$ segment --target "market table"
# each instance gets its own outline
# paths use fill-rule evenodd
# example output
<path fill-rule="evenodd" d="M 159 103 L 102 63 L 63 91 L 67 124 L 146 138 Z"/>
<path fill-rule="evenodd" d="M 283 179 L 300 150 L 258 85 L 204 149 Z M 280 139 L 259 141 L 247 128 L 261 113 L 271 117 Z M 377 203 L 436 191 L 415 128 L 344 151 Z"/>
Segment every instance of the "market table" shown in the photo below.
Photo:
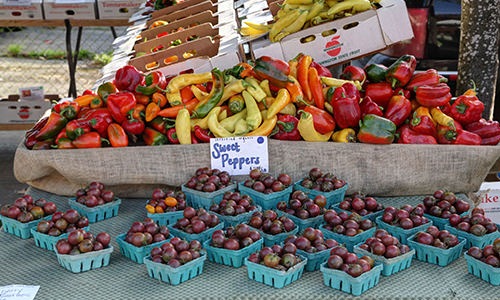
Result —
<path fill-rule="evenodd" d="M 85 20 L 63 19 L 65 20 L 0 20 L 0 27 L 60 27 L 64 26 L 66 29 L 66 33 L 65 37 L 66 41 L 66 53 L 70 78 L 68 93 L 68 97 L 72 97 L 76 98 L 77 94 L 76 85 L 76 69 L 83 27 L 110 27 L 114 38 L 116 39 L 117 35 L 114 29 L 117 26 L 128 26 L 130 24 L 128 19 L 111 19 L 107 20 L 105 19 Z M 73 51 L 71 43 L 72 27 L 78 27 L 77 38 L 75 48 Z"/>
<path fill-rule="evenodd" d="M 420 299 L 498 299 L 498 288 L 468 273 L 466 261 L 463 255 L 445 268 L 413 259 L 410 267 L 389 277 L 381 276 L 379 284 L 357 297 L 331 288 L 323 284 L 321 271 L 305 272 L 299 280 L 281 289 L 271 287 L 248 279 L 246 267 L 237 268 L 216 264 L 207 260 L 200 275 L 178 285 L 174 286 L 149 277 L 145 265 L 135 263 L 121 255 L 115 239 L 117 235 L 125 232 L 133 221 L 142 221 L 146 215 L 144 207 L 145 199 L 123 199 L 117 216 L 90 225 L 90 232 L 107 231 L 112 237 L 113 252 L 108 266 L 102 268 L 81 273 L 71 273 L 58 264 L 55 253 L 35 246 L 33 238 L 24 240 L 4 232 L 0 232 L 0 255 L 2 263 L 0 274 L 0 286 L 17 284 L 41 286 L 35 299 L 68 299 L 77 297 L 81 299 L 253 299 L 333 299 Z M 57 203 L 59 210 L 69 209 L 67 198 L 30 188 L 29 192 L 34 198 L 44 197 Z M 393 197 L 377 198 L 385 205 L 417 204 L 423 197 L 412 196 L 410 197 Z"/>

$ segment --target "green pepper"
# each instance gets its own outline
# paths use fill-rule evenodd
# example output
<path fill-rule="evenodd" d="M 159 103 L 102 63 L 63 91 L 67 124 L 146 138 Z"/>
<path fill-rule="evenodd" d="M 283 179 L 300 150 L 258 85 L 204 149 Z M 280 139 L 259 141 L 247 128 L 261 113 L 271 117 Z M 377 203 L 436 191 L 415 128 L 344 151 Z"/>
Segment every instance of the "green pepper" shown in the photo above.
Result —
<path fill-rule="evenodd" d="M 46 124 L 41 128 L 36 137 L 37 140 L 40 141 L 55 137 L 65 126 L 67 124 L 68 120 L 60 114 L 56 112 L 51 112 L 48 119 Z"/>
<path fill-rule="evenodd" d="M 197 118 L 203 118 L 218 104 L 221 99 L 224 92 L 224 75 L 219 69 L 215 68 L 211 71 L 212 75 L 213 83 L 212 88 L 208 96 L 206 101 L 201 102 L 194 108 L 193 115 Z"/>
<path fill-rule="evenodd" d="M 154 129 L 147 127 L 146 127 L 143 132 L 142 137 L 147 146 L 149 145 L 153 146 L 167 144 L 168 141 L 167 136 Z"/>
<path fill-rule="evenodd" d="M 394 140 L 397 127 L 393 122 L 386 118 L 371 114 L 367 114 L 360 122 L 360 128 L 357 137 L 358 141 L 363 143 L 378 144 L 391 144 Z"/>
<path fill-rule="evenodd" d="M 118 90 L 113 82 L 107 82 L 103 83 L 98 86 L 97 93 L 99 96 L 104 102 L 105 103 L 107 103 L 107 99 L 110 94 L 113 94 L 118 92 Z"/>
<path fill-rule="evenodd" d="M 291 80 L 287 77 L 290 73 L 290 67 L 288 63 L 279 59 L 275 59 L 269 56 L 262 56 L 255 60 L 255 65 L 252 69 L 260 81 L 267 79 L 273 85 L 282 88 L 286 87 L 287 83 Z"/>
<path fill-rule="evenodd" d="M 387 69 L 387 67 L 381 64 L 371 64 L 367 66 L 366 65 L 365 70 L 367 79 L 370 83 L 374 83 L 386 81 L 385 80 Z"/>

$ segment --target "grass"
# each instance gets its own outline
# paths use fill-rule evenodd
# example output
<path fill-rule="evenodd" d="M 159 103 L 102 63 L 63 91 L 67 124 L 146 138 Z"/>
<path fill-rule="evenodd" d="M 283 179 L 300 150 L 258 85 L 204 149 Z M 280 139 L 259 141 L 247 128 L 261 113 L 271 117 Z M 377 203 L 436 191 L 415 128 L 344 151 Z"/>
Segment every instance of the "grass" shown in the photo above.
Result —
<path fill-rule="evenodd" d="M 66 59 L 66 51 L 58 50 L 54 50 L 34 51 L 24 52 L 23 46 L 16 44 L 10 44 L 7 48 L 7 52 L 6 56 L 11 57 L 27 58 L 40 59 L 53 60 Z M 110 62 L 112 58 L 112 52 L 104 53 L 95 53 L 85 49 L 81 49 L 78 54 L 78 60 L 92 60 L 94 64 L 103 66 Z"/>

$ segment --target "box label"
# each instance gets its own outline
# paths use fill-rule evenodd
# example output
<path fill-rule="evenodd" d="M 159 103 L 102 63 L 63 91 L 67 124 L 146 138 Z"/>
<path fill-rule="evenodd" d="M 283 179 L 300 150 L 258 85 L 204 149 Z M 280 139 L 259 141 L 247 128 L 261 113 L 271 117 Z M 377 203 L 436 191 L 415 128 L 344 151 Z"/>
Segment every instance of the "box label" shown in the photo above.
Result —
<path fill-rule="evenodd" d="M 246 175 L 253 169 L 257 168 L 267 173 L 269 169 L 268 156 L 268 141 L 267 137 L 258 136 L 256 137 L 235 137 L 210 139 L 210 146 L 211 168 L 216 168 L 223 171 L 227 171 L 231 175 Z"/>
<path fill-rule="evenodd" d="M 495 224 L 500 224 L 500 190 L 496 189 L 488 190 L 481 192 L 481 202 L 478 206 L 484 209 L 486 217 L 490 218 Z"/>

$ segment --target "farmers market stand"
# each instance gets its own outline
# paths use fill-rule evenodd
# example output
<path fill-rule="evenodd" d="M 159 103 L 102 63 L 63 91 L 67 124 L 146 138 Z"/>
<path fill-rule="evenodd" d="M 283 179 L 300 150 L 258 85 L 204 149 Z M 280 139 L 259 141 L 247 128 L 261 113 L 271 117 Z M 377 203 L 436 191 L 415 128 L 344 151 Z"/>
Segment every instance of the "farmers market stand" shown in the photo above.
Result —
<path fill-rule="evenodd" d="M 34 285 L 40 286 L 36 299 L 69 299 L 76 296 L 82 299 L 312 299 L 405 299 L 498 299 L 498 288 L 468 273 L 464 256 L 444 267 L 422 262 L 414 258 L 409 268 L 388 277 L 381 276 L 379 283 L 358 297 L 333 289 L 323 284 L 321 271 L 305 272 L 299 280 L 281 289 L 274 288 L 248 279 L 246 267 L 237 268 L 216 264 L 207 260 L 200 275 L 178 285 L 173 286 L 149 277 L 145 265 L 135 263 L 121 255 L 115 237 L 127 230 L 133 221 L 141 220 L 147 215 L 144 207 L 145 199 L 123 199 L 117 216 L 90 225 L 91 232 L 107 231 L 112 237 L 113 252 L 108 266 L 102 268 L 81 273 L 71 273 L 58 264 L 55 253 L 35 246 L 33 238 L 24 240 L 4 232 L 0 232 L 0 251 L 2 259 L 2 270 L 0 274 L 0 286 L 15 284 Z M 55 202 L 61 210 L 69 209 L 66 198 L 31 188 L 30 192 L 35 198 L 44 197 Z M 384 205 L 417 204 L 422 198 L 413 196 L 397 198 L 379 198 Z"/>

